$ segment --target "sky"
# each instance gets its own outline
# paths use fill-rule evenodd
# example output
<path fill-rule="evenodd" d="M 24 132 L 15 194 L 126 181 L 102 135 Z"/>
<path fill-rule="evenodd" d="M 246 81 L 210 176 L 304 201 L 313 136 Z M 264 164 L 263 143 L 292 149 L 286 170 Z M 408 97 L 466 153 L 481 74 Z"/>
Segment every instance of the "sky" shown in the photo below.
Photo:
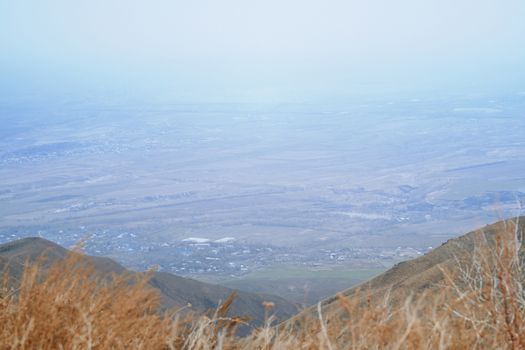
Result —
<path fill-rule="evenodd" d="M 525 91 L 525 0 L 288 0 L 147 0 L 75 0 L 0 0 L 0 91 L 4 100 L 31 98 L 58 99 L 62 97 L 131 98 L 154 99 L 167 102 L 301 102 L 364 95 L 413 94 L 427 92 Z"/>

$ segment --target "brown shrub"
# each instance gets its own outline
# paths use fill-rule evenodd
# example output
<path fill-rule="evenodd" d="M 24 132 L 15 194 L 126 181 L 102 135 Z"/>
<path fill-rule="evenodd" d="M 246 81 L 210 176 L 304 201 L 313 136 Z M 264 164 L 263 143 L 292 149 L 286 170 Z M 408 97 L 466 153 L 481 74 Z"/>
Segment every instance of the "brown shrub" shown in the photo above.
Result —
<path fill-rule="evenodd" d="M 481 234 L 474 251 L 459 258 L 456 268 L 442 268 L 443 282 L 418 295 L 411 295 L 402 302 L 395 302 L 387 295 L 381 300 L 373 300 L 365 289 L 350 298 L 338 294 L 338 308 L 329 312 L 318 305 L 317 313 L 284 327 L 273 327 L 270 316 L 265 326 L 255 330 L 249 337 L 241 338 L 235 336 L 237 327 L 243 323 L 243 319 L 226 317 L 226 312 L 234 296 L 229 299 L 211 316 L 197 316 L 174 311 L 163 314 L 158 313 L 159 296 L 147 283 L 152 273 L 146 273 L 137 278 L 124 275 L 101 276 L 77 254 L 71 254 L 66 260 L 45 268 L 42 262 L 26 266 L 23 277 L 16 289 L 9 288 L 9 279 L 5 278 L 0 297 L 0 348 L 9 349 L 326 349 L 525 349 L 524 306 L 525 302 L 523 261 L 521 257 L 521 241 L 517 223 L 507 222 L 491 243 Z"/>

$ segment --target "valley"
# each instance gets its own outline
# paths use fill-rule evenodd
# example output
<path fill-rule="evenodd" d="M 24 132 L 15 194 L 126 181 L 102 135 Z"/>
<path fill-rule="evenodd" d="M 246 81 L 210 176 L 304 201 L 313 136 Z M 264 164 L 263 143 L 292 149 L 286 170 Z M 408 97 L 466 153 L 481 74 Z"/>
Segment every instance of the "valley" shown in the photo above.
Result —
<path fill-rule="evenodd" d="M 361 282 L 360 271 L 382 271 L 401 261 L 417 257 L 457 235 L 500 218 L 518 215 L 525 196 L 525 153 L 523 111 L 525 100 L 521 95 L 358 101 L 336 105 L 295 104 L 281 105 L 231 104 L 142 106 L 99 104 L 97 108 L 78 102 L 56 106 L 2 106 L 2 134 L 0 150 L 0 243 L 28 236 L 39 236 L 69 247 L 84 240 L 86 253 L 112 257 L 127 267 L 142 270 L 154 265 L 165 271 L 199 279 L 246 286 L 259 285 L 268 271 L 288 270 L 287 266 L 307 274 L 290 283 L 294 300 L 300 300 L 304 293 L 298 285 L 319 285 L 314 279 L 324 279 L 322 271 L 358 271 L 344 278 L 351 284 Z M 319 297 L 327 293 L 310 291 Z"/>

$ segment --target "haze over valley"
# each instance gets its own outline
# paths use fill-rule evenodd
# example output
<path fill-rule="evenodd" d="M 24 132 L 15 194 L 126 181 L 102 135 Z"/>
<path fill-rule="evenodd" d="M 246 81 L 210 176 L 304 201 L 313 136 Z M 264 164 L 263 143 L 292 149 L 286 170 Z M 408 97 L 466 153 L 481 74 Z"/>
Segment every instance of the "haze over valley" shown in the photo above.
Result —
<path fill-rule="evenodd" d="M 84 239 L 88 254 L 111 256 L 128 267 L 141 270 L 156 264 L 162 270 L 206 280 L 232 282 L 280 267 L 296 280 L 296 298 L 305 293 L 303 285 L 315 283 L 311 276 L 338 276 L 342 266 L 357 273 L 345 273 L 341 283 L 356 283 L 400 261 L 416 257 L 464 231 L 519 213 L 520 202 L 525 198 L 525 159 L 523 111 L 525 95 L 517 93 L 513 95 L 391 100 L 368 100 L 334 106 L 291 104 L 224 104 L 155 106 L 135 106 L 72 104 L 51 107 L 10 105 L 1 107 L 4 123 L 0 148 L 0 236 L 2 242 L 25 236 L 40 236 L 70 246 Z"/>
<path fill-rule="evenodd" d="M 24 237 L 43 237 L 68 249 L 80 243 L 89 255 L 110 257 L 127 269 L 143 271 L 155 265 L 158 270 L 248 292 L 276 294 L 296 304 L 309 305 L 384 272 L 401 261 L 420 257 L 452 238 L 492 222 L 520 215 L 525 195 L 525 82 L 523 34 L 525 30 L 525 3 L 521 0 L 488 1 L 480 0 L 322 1 L 160 0 L 154 3 L 122 0 L 77 2 L 54 0 L 43 2 L 0 1 L 0 245 Z"/>

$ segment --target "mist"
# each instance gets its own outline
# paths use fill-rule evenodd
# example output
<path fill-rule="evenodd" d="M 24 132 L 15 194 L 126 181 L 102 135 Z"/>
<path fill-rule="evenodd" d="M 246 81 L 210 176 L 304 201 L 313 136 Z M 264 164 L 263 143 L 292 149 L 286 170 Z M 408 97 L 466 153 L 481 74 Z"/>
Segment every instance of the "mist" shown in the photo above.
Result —
<path fill-rule="evenodd" d="M 131 270 L 144 271 L 155 265 L 160 271 L 251 292 L 278 295 L 294 305 L 313 305 L 409 259 L 416 259 L 460 235 L 505 218 L 522 215 L 525 204 L 525 68 L 525 0 L 262 0 L 152 0 L 0 1 L 0 241 L 0 259 L 19 243 L 44 247 L 54 242 L 64 247 L 81 246 L 88 255 L 109 257 Z M 191 286 L 192 304 L 212 300 Z M 259 315 L 266 319 L 269 308 Z M 181 289 L 178 281 L 173 296 Z"/>
<path fill-rule="evenodd" d="M 521 66 L 525 58 L 525 46 L 521 45 L 525 28 L 525 3 L 519 0 L 491 1 L 419 1 L 415 0 L 389 1 L 295 1 L 152 1 L 5 1 L 0 4 L 0 72 L 3 78 L 0 87 L 4 101 L 23 100 L 60 101 L 67 98 L 102 100 L 172 102 L 321 102 L 341 100 L 364 95 L 429 95 L 494 92 L 518 92 L 525 89 L 525 73 Z"/>

